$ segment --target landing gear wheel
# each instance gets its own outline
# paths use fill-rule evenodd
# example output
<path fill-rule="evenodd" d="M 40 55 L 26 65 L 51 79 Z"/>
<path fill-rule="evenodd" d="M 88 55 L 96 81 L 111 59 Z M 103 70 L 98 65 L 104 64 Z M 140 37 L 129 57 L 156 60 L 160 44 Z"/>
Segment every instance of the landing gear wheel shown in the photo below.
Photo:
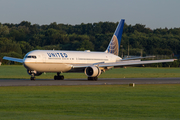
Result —
<path fill-rule="evenodd" d="M 98 77 L 88 77 L 88 80 L 97 81 L 98 79 Z"/>
<path fill-rule="evenodd" d="M 35 77 L 32 77 L 29 79 L 34 80 L 35 80 Z"/>
<path fill-rule="evenodd" d="M 55 80 L 64 80 L 64 76 L 56 76 L 55 74 L 54 79 Z"/>
<path fill-rule="evenodd" d="M 98 77 L 94 77 L 94 81 L 97 81 L 98 79 Z"/>
<path fill-rule="evenodd" d="M 35 80 L 35 75 L 37 75 L 37 71 L 33 70 L 35 71 L 27 70 L 28 74 L 31 75 L 30 80 Z M 40 75 L 40 74 L 39 73 L 39 75 Z"/>
<path fill-rule="evenodd" d="M 57 78 L 56 74 L 54 77 L 54 80 L 58 79 Z"/>
<path fill-rule="evenodd" d="M 64 76 L 62 75 L 59 74 L 61 73 L 57 73 L 57 77 L 55 74 L 54 79 L 55 80 L 64 80 Z"/>
<path fill-rule="evenodd" d="M 60 76 L 60 79 L 63 80 L 64 80 L 64 76 Z"/>

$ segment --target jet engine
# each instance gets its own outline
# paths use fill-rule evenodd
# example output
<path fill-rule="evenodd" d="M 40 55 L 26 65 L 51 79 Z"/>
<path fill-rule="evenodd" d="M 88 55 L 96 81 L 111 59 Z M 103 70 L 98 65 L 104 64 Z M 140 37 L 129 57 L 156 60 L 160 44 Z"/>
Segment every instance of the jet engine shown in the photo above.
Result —
<path fill-rule="evenodd" d="M 34 74 L 34 76 L 38 76 L 42 74 L 42 72 L 33 71 L 29 70 L 27 70 L 27 73 L 30 75 Z"/>
<path fill-rule="evenodd" d="M 84 71 L 87 76 L 90 77 L 98 77 L 101 73 L 101 69 L 99 67 L 95 66 L 90 66 L 84 69 L 86 70 Z"/>

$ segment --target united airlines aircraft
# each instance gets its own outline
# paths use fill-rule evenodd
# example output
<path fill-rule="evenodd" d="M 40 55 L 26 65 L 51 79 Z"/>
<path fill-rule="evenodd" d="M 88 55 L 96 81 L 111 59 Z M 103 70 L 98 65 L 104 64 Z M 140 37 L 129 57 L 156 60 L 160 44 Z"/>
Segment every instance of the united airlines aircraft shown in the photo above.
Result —
<path fill-rule="evenodd" d="M 88 80 L 97 80 L 99 75 L 103 72 L 112 68 L 118 68 L 128 66 L 134 66 L 148 64 L 154 63 L 169 62 L 173 62 L 174 60 L 175 59 L 155 60 L 142 61 L 140 60 L 122 59 L 122 58 L 118 56 L 119 52 L 124 23 L 125 19 L 122 19 L 118 25 L 112 38 L 105 52 L 91 52 L 90 50 L 80 51 L 74 51 L 52 50 L 34 50 L 27 53 L 23 59 L 14 58 L 10 57 L 3 57 L 3 59 L 22 63 L 27 70 L 28 74 L 31 75 L 31 80 L 35 80 L 35 76 L 39 76 L 40 75 L 44 72 L 53 72 L 58 74 L 54 76 L 54 80 L 63 80 L 64 76 L 59 74 L 66 72 L 80 72 L 85 73 L 85 74 L 88 78 Z"/>

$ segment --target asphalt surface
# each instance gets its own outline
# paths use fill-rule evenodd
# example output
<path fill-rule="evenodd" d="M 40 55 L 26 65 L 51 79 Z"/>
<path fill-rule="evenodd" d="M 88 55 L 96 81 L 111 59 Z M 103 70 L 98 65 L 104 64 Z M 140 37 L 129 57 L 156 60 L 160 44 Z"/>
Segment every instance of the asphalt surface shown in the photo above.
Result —
<path fill-rule="evenodd" d="M 38 79 L 34 81 L 32 81 L 28 79 L 0 79 L 0 86 L 53 86 L 70 85 L 116 85 L 127 84 L 127 85 L 132 83 L 139 84 L 180 84 L 180 78 L 99 78 L 98 81 L 89 81 L 85 79 L 69 79 L 61 80 L 43 79 Z"/>

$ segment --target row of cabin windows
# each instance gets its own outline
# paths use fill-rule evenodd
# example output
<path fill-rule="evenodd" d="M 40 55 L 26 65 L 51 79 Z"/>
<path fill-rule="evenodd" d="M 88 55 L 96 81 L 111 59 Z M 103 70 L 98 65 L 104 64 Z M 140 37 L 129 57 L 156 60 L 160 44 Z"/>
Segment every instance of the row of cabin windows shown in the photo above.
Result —
<path fill-rule="evenodd" d="M 103 61 L 108 61 L 108 59 L 97 59 L 85 58 L 76 58 L 76 60 L 90 60 Z M 65 60 L 74 60 L 74 58 L 48 58 L 51 59 L 55 59 L 62 60 L 60 59 Z"/>
<path fill-rule="evenodd" d="M 103 60 L 108 61 L 108 59 L 93 59 L 81 58 L 76 58 L 76 60 Z M 24 58 L 32 58 L 36 59 L 38 57 L 34 56 L 27 56 Z M 74 58 L 62 58 L 62 60 L 74 60 Z M 60 57 L 60 59 L 61 59 L 61 58 Z"/>

